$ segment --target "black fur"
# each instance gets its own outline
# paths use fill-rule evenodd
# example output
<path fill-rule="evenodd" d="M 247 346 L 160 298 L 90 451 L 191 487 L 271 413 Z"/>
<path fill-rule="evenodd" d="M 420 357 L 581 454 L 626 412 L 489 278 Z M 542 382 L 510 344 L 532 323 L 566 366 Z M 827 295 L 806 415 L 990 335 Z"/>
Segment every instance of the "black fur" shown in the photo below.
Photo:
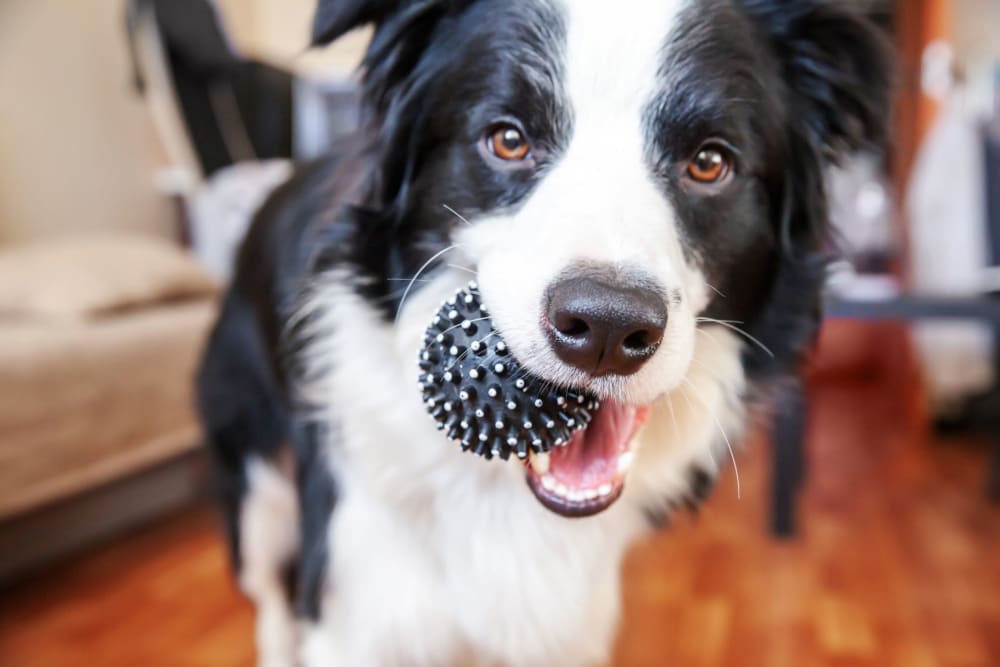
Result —
<path fill-rule="evenodd" d="M 700 467 L 696 466 L 689 471 L 689 492 L 684 501 L 692 511 L 697 511 L 710 495 L 714 485 L 715 480 L 715 476 Z"/>
<path fill-rule="evenodd" d="M 247 490 L 245 463 L 250 455 L 274 462 L 288 445 L 301 450 L 299 460 L 310 460 L 314 443 L 308 439 L 300 443 L 292 434 L 304 432 L 291 427 L 294 422 L 293 397 L 289 389 L 289 366 L 284 359 L 282 339 L 286 320 L 297 302 L 314 253 L 313 228 L 322 222 L 326 206 L 323 196 L 339 157 L 300 167 L 288 182 L 278 189 L 260 210 L 242 245 L 236 261 L 235 275 L 205 350 L 197 381 L 197 406 L 215 465 L 216 487 L 220 496 L 227 539 L 236 569 L 241 566 L 239 519 L 240 505 Z M 301 569 L 309 573 L 316 568 L 305 562 Z"/>
<path fill-rule="evenodd" d="M 542 5 L 523 0 L 504 3 L 428 0 L 391 3 L 396 11 L 369 16 L 370 2 L 321 2 L 316 34 L 325 42 L 367 20 L 376 20 L 376 32 L 364 60 L 365 158 L 372 168 L 359 193 L 358 202 L 343 212 L 340 225 L 333 226 L 319 261 L 319 268 L 350 264 L 370 280 L 361 289 L 363 295 L 379 304 L 387 318 L 394 317 L 402 291 L 399 281 L 411 277 L 428 259 L 448 245 L 452 228 L 462 222 L 440 205 L 442 201 L 466 215 L 513 207 L 528 196 L 538 181 L 538 172 L 500 174 L 484 165 L 477 152 L 482 127 L 512 109 L 520 109 L 543 162 L 555 160 L 570 130 L 567 110 L 558 105 L 559 62 L 548 51 L 561 40 L 561 18 Z M 353 243 L 342 242 L 345 226 L 363 235 Z"/>

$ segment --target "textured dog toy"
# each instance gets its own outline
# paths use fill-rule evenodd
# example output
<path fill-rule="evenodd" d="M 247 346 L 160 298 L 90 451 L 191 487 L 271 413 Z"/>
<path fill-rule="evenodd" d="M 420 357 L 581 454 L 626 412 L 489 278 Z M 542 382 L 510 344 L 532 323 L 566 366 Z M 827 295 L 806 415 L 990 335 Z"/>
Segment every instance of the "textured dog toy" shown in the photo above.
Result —
<path fill-rule="evenodd" d="M 527 458 L 530 449 L 540 454 L 568 443 L 573 433 L 587 426 L 598 403 L 594 397 L 574 390 L 559 390 L 526 372 L 513 356 L 493 325 L 486 307 L 482 304 L 478 285 L 474 282 L 443 303 L 427 330 L 419 361 L 421 372 L 419 382 L 428 411 L 448 438 L 460 443 L 463 451 L 471 451 L 488 459 L 496 456 L 506 461 L 512 453 L 521 459 Z"/>

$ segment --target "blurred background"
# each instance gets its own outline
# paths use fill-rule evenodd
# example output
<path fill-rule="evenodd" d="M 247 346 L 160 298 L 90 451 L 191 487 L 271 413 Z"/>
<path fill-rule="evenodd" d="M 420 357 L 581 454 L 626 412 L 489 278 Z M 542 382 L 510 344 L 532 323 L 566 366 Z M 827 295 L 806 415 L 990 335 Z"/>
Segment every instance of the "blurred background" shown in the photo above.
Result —
<path fill-rule="evenodd" d="M 253 664 L 252 611 L 231 580 L 211 503 L 192 405 L 192 375 L 234 247 L 257 205 L 288 175 L 290 162 L 320 154 L 357 123 L 353 74 L 367 35 L 357 33 L 320 52 L 306 51 L 313 0 L 1 0 L 0 5 L 0 665 L 247 666 Z M 615 667 L 691 666 L 1000 667 L 1000 117 L 1000 3 L 996 0 L 874 0 L 864 3 L 895 43 L 899 58 L 893 144 L 885 155 L 859 155 L 829 173 L 832 214 L 844 254 L 830 281 L 827 321 L 802 379 L 783 388 L 773 414 L 761 417 L 740 458 L 742 499 L 729 472 L 699 515 L 678 514 L 667 529 L 634 549 L 625 568 L 625 614 Z"/>

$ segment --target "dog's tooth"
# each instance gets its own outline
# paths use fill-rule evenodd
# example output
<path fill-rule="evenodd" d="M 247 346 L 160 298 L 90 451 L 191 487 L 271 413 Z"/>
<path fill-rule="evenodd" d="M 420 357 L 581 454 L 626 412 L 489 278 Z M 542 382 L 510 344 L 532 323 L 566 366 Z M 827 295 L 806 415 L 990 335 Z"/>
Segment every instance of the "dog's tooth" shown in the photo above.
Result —
<path fill-rule="evenodd" d="M 569 492 L 568 488 L 562 483 L 557 483 L 555 489 L 555 493 L 561 497 L 566 498 Z"/>
<path fill-rule="evenodd" d="M 612 485 L 609 483 L 603 483 L 598 489 L 598 494 L 601 496 L 607 496 L 611 494 L 613 489 Z"/>
<path fill-rule="evenodd" d="M 529 455 L 529 459 L 533 470 L 539 475 L 545 475 L 549 472 L 550 466 L 550 455 L 547 453 L 535 453 L 533 450 Z"/>
<path fill-rule="evenodd" d="M 542 487 L 546 490 L 551 492 L 555 490 L 557 485 L 556 480 L 550 475 L 543 475 L 541 481 Z"/>
<path fill-rule="evenodd" d="M 618 459 L 617 469 L 619 474 L 625 474 L 630 468 L 634 459 L 634 452 L 628 451 L 620 455 Z"/>
<path fill-rule="evenodd" d="M 599 492 L 595 489 L 587 489 L 584 493 L 584 499 L 588 501 L 594 500 L 600 496 Z"/>
<path fill-rule="evenodd" d="M 584 495 L 582 491 L 573 490 L 568 493 L 568 499 L 572 502 L 576 502 L 578 503 L 584 501 Z"/>

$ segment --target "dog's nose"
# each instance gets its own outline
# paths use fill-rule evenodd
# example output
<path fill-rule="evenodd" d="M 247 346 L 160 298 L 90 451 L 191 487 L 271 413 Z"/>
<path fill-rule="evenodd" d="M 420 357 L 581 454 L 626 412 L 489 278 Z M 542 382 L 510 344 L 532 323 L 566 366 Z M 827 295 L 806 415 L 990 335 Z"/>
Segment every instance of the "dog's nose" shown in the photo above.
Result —
<path fill-rule="evenodd" d="M 546 312 L 548 335 L 554 351 L 564 362 L 595 376 L 635 374 L 655 352 L 663 337 L 667 321 L 667 311 L 663 297 L 656 291 L 648 288 L 617 285 L 597 278 L 576 277 L 561 280 L 550 287 Z"/>

